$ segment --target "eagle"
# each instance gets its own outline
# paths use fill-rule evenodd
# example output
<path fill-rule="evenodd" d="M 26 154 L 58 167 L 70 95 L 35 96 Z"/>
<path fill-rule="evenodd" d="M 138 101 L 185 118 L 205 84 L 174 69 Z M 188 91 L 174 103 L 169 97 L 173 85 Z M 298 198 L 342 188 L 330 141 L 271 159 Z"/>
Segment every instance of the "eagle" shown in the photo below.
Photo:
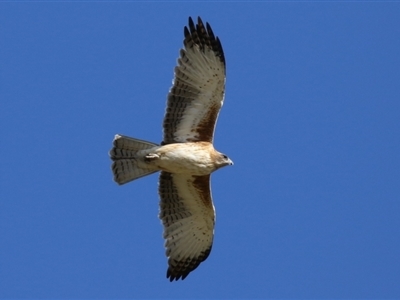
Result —
<path fill-rule="evenodd" d="M 213 139 L 216 122 L 224 100 L 226 71 L 224 53 L 219 38 L 215 36 L 209 24 L 204 24 L 199 16 L 196 25 L 189 16 L 188 27 L 184 26 L 184 47 L 180 52 L 174 72 L 173 84 L 168 94 L 165 116 L 163 122 L 163 139 L 160 145 L 154 143 L 117 134 L 113 141 L 113 147 L 109 153 L 112 162 L 112 170 L 115 182 L 121 185 L 156 172 L 160 172 L 158 190 L 160 198 L 160 205 L 159 217 L 163 223 L 166 254 L 168 261 L 167 278 L 172 281 L 186 278 L 190 272 L 196 269 L 210 254 L 214 237 L 215 213 L 210 186 L 210 174 L 224 166 L 233 165 L 232 159 L 214 149 Z"/>

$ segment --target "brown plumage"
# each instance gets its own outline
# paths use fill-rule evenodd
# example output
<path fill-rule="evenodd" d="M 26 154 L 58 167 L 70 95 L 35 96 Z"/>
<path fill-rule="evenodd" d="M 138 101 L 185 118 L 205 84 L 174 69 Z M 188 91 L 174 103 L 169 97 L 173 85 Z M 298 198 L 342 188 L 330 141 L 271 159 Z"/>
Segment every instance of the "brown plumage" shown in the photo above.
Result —
<path fill-rule="evenodd" d="M 156 144 L 116 134 L 110 156 L 113 161 L 112 168 L 114 179 L 119 185 L 161 170 L 159 181 L 160 209 L 159 217 L 163 223 L 166 252 L 168 263 L 167 277 L 170 281 L 183 279 L 203 261 L 207 258 L 211 251 L 214 232 L 215 214 L 210 187 L 210 174 L 221 167 L 234 164 L 227 156 L 215 150 L 212 144 L 216 121 L 224 100 L 225 78 L 225 59 L 220 41 L 214 34 L 209 24 L 204 25 L 199 17 L 196 26 L 189 17 L 189 28 L 184 27 L 184 49 L 181 48 L 172 88 L 168 95 L 167 106 L 163 124 L 164 137 L 160 146 Z"/>

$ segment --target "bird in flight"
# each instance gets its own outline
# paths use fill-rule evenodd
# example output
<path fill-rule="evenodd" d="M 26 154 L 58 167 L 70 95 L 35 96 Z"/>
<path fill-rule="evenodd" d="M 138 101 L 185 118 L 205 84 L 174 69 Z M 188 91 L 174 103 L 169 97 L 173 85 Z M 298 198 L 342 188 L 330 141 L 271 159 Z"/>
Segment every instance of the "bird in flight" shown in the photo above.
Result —
<path fill-rule="evenodd" d="M 160 209 L 159 216 L 164 227 L 163 233 L 168 261 L 167 277 L 170 281 L 184 279 L 209 256 L 213 242 L 215 219 L 215 212 L 210 189 L 210 173 L 234 163 L 224 154 L 214 149 L 213 140 L 216 121 L 224 100 L 225 82 L 225 58 L 219 38 L 215 36 L 209 24 L 204 24 L 199 16 L 196 25 L 190 17 L 188 27 L 184 26 L 184 47 L 181 51 L 175 68 L 173 84 L 168 94 L 166 110 L 163 122 L 163 140 L 160 145 L 118 134 L 114 138 L 113 147 L 110 151 L 114 180 L 121 185 L 150 174 L 160 171 L 158 192 L 160 197 Z"/>

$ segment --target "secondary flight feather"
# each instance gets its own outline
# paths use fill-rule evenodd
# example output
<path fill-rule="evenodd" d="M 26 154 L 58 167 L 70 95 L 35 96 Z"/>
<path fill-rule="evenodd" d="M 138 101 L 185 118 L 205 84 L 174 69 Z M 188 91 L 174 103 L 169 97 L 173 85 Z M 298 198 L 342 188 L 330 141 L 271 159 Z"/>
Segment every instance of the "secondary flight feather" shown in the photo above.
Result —
<path fill-rule="evenodd" d="M 213 144 L 214 131 L 219 112 L 223 104 L 225 88 L 225 59 L 220 40 L 214 34 L 209 23 L 204 24 L 199 16 L 196 25 L 190 17 L 188 27 L 184 26 L 184 48 L 180 50 L 173 83 L 168 95 L 166 111 L 163 123 L 163 139 L 161 145 L 121 135 L 115 136 L 110 154 L 114 179 L 120 185 L 161 170 L 159 181 L 160 211 L 159 216 L 164 227 L 164 237 L 168 264 L 167 277 L 170 281 L 184 279 L 209 256 L 213 243 L 215 219 L 215 211 L 210 190 L 210 174 L 218 169 L 233 163 L 226 155 L 215 150 Z"/>

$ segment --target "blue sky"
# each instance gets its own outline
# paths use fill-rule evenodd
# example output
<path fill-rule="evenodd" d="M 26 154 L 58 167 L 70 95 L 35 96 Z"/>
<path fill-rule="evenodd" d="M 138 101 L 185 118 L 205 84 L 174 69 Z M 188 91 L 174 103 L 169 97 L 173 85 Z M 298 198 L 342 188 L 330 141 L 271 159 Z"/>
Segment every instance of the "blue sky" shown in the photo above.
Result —
<path fill-rule="evenodd" d="M 12 298 L 400 298 L 400 38 L 400 2 L 235 2 L 147 2 L 90 2 L 0 2 L 1 161 L 0 204 L 0 297 Z M 157 176 L 153 175 L 120 187 L 113 182 L 108 154 L 114 135 L 118 133 L 160 143 L 165 104 L 188 16 L 201 16 L 221 39 L 227 63 L 226 99 L 216 128 L 215 147 L 235 161 L 235 166 L 222 169 L 212 175 L 212 191 L 217 213 L 216 232 L 210 257 L 183 281 L 170 283 L 165 277 L 167 265 L 164 253 L 161 224 L 158 218 Z"/>

